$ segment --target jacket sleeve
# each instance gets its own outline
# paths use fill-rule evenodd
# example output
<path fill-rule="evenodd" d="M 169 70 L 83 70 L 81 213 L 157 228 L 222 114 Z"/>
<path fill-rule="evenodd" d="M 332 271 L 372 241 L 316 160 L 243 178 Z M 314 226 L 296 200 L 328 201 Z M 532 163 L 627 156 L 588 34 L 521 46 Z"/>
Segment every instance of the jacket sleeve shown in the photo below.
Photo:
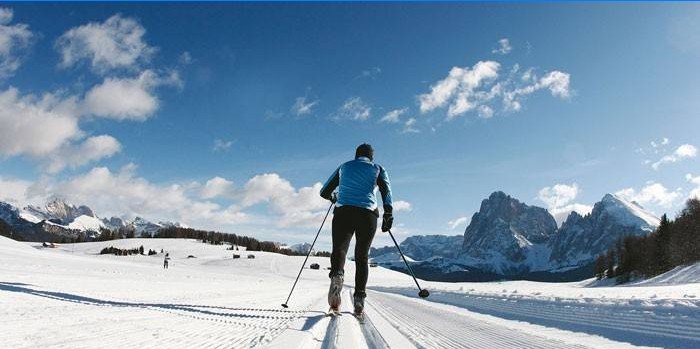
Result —
<path fill-rule="evenodd" d="M 377 178 L 377 185 L 379 188 L 382 198 L 384 210 L 384 213 L 388 213 L 391 214 L 393 210 L 393 205 L 392 194 L 389 176 L 387 172 L 383 167 L 379 166 L 379 175 Z"/>
<path fill-rule="evenodd" d="M 323 186 L 320 192 L 320 196 L 327 200 L 331 200 L 331 195 L 336 188 L 338 187 L 339 183 L 339 172 L 340 168 L 336 169 Z"/>

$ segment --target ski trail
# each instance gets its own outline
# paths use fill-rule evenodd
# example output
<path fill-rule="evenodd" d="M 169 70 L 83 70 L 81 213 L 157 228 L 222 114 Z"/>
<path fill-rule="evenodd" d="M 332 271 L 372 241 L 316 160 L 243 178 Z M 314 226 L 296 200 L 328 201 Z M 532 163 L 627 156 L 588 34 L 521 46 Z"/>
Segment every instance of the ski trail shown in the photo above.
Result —
<path fill-rule="evenodd" d="M 329 320 L 326 332 L 321 349 L 333 349 L 337 348 L 339 335 L 338 324 L 339 317 L 343 315 L 332 315 L 334 316 L 329 316 Z"/>
<path fill-rule="evenodd" d="M 643 301 L 630 301 L 626 304 L 610 304 L 596 303 L 592 300 L 583 299 L 580 303 L 557 299 L 548 300 L 488 295 L 468 295 L 448 292 L 434 291 L 429 301 L 452 305 L 477 313 L 490 315 L 509 320 L 523 321 L 534 324 L 602 336 L 614 340 L 629 342 L 638 345 L 662 346 L 672 348 L 700 348 L 700 317 L 697 311 L 698 305 L 691 301 L 686 305 L 644 307 Z M 398 290 L 385 288 L 380 290 L 407 296 L 414 294 L 413 290 Z"/>
<path fill-rule="evenodd" d="M 471 313 L 465 310 L 450 306 L 432 303 L 397 295 L 387 294 L 379 292 L 371 292 L 368 302 L 374 308 L 395 328 L 419 348 L 480 348 L 489 349 L 512 348 L 570 348 L 579 349 L 592 347 L 576 343 L 559 334 L 559 337 L 542 334 L 547 331 L 536 332 L 518 328 L 519 323 L 505 320 L 497 321 L 485 321 L 486 316 Z M 616 342 L 608 342 L 606 346 L 615 346 Z M 571 334 L 571 332 L 559 331 L 565 334 Z"/>
<path fill-rule="evenodd" d="M 365 312 L 365 317 L 364 324 L 360 324 L 360 328 L 367 344 L 371 348 L 382 349 L 389 348 L 388 344 L 381 334 L 374 325 L 371 320 L 369 316 Z M 348 303 L 353 304 L 352 290 L 348 289 Z"/>

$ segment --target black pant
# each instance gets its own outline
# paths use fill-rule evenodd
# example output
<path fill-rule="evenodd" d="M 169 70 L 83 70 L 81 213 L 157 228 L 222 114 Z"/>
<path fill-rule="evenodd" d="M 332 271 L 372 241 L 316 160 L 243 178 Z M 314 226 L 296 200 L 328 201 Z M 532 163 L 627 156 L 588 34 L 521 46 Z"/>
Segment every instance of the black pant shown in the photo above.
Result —
<path fill-rule="evenodd" d="M 350 206 L 343 206 L 335 209 L 332 227 L 332 240 L 333 250 L 331 256 L 331 268 L 330 277 L 337 275 L 344 275 L 344 266 L 350 242 L 354 233 L 356 234 L 355 256 L 354 254 L 356 268 L 355 279 L 355 296 L 366 297 L 365 289 L 368 277 L 368 254 L 377 226 L 378 213 L 367 209 Z"/>

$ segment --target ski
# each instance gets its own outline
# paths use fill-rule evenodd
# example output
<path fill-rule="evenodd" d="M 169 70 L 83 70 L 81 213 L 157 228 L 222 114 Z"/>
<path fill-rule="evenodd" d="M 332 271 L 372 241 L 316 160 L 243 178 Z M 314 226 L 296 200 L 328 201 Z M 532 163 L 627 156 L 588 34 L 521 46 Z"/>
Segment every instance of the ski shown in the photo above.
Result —
<path fill-rule="evenodd" d="M 364 324 L 365 322 L 365 313 L 363 312 L 359 314 L 355 313 L 353 313 L 353 316 L 357 319 L 360 324 Z"/>
<path fill-rule="evenodd" d="M 333 316 L 331 317 L 341 316 L 341 313 L 339 309 L 337 309 L 329 308 L 327 312 L 326 311 L 326 316 Z"/>

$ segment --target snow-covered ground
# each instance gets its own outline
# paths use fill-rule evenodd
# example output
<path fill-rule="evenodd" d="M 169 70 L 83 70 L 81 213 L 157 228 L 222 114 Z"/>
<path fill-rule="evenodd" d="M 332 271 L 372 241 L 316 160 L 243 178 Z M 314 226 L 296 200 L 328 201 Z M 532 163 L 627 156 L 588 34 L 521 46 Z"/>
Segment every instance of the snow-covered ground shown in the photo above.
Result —
<path fill-rule="evenodd" d="M 677 269 L 656 278 L 620 287 L 592 281 L 561 284 L 529 282 L 456 283 L 420 282 L 432 292 L 427 300 L 417 298 L 415 286 L 409 276 L 382 268 L 371 268 L 366 323 L 361 326 L 350 314 L 350 293 L 354 271 L 352 262 L 348 262 L 342 317 L 325 317 L 328 259 L 312 257 L 309 263 L 320 263 L 322 270 L 305 269 L 287 309 L 281 308 L 304 257 L 293 257 L 261 252 L 227 251 L 225 246 L 214 246 L 191 240 L 159 239 L 135 239 L 63 245 L 54 248 L 42 248 L 37 243 L 21 243 L 0 237 L 0 328 L 2 348 L 95 348 L 135 346 L 145 348 L 237 348 L 260 347 L 285 348 L 605 348 L 649 346 L 679 348 L 700 348 L 700 264 Z M 103 247 L 135 248 L 141 245 L 146 249 L 170 252 L 170 269 L 163 270 L 163 254 L 152 256 L 118 256 L 97 254 Z M 232 259 L 232 253 L 241 254 L 241 259 Z"/>

